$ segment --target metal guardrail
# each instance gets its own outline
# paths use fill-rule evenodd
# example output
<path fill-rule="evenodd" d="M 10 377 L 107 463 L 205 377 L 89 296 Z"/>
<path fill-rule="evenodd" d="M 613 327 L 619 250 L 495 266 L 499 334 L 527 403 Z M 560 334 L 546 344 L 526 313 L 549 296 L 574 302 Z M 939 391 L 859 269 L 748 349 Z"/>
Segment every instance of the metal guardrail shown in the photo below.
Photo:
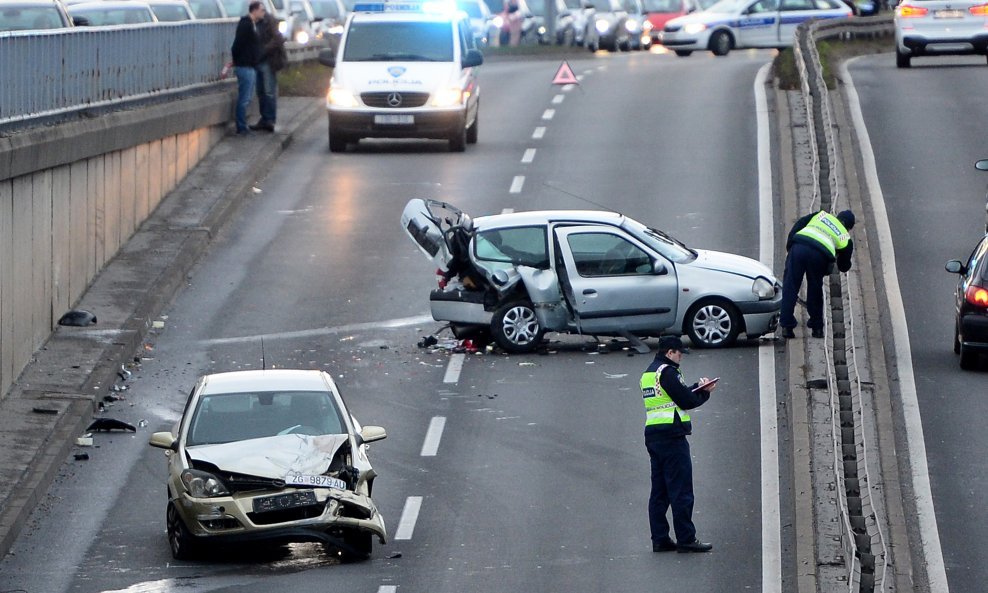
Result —
<path fill-rule="evenodd" d="M 835 273 L 830 279 L 830 338 L 827 348 L 828 381 L 831 409 L 835 476 L 839 485 L 837 493 L 843 532 L 842 544 L 846 560 L 848 591 L 863 593 L 886 591 L 890 552 L 872 501 L 871 479 L 868 472 L 868 445 L 863 425 L 862 386 L 857 371 L 855 335 L 853 324 L 855 304 L 840 275 Z M 829 210 L 837 209 L 841 199 L 839 173 L 840 160 L 836 154 L 837 146 L 829 97 L 817 48 L 817 41 L 835 37 L 850 38 L 892 34 L 893 26 L 890 16 L 838 20 L 811 21 L 800 26 L 796 31 L 793 49 L 795 61 L 800 74 L 812 150 L 814 175 L 813 206 Z M 849 374 L 848 355 L 851 359 L 854 378 Z"/>
<path fill-rule="evenodd" d="M 222 79 L 223 67 L 229 60 L 237 19 L 94 27 L 82 27 L 45 31 L 0 33 L 0 130 L 7 124 L 82 110 L 102 107 L 231 83 L 232 78 Z M 286 44 L 290 62 L 314 59 L 324 44 L 316 42 L 303 46 L 293 43 Z"/>

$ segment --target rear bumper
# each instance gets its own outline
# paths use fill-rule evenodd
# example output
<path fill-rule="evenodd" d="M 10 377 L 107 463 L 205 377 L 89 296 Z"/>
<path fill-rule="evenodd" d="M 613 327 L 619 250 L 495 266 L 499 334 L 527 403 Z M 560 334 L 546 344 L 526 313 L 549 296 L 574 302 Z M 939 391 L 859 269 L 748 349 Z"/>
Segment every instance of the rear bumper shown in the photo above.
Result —
<path fill-rule="evenodd" d="M 912 56 L 931 55 L 964 55 L 969 54 L 988 55 L 988 33 L 958 37 L 933 37 L 914 32 L 902 34 L 899 41 L 900 48 L 908 50 Z"/>
<path fill-rule="evenodd" d="M 960 336 L 965 348 L 988 352 L 988 316 L 980 315 L 963 315 L 960 321 Z"/>

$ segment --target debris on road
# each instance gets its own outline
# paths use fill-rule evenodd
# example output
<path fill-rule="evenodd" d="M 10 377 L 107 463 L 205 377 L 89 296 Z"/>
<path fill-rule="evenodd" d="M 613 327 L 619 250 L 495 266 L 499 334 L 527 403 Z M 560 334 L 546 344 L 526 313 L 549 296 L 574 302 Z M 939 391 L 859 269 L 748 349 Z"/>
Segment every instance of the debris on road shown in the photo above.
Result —
<path fill-rule="evenodd" d="M 105 431 L 120 430 L 134 432 L 136 433 L 136 427 L 122 421 L 110 418 L 98 418 L 87 427 L 87 431 Z"/>
<path fill-rule="evenodd" d="M 75 443 L 78 446 L 85 447 L 89 447 L 93 446 L 93 439 L 91 433 L 88 433 L 80 437 L 76 438 Z"/>
<path fill-rule="evenodd" d="M 89 454 L 87 453 L 78 453 L 74 454 L 74 459 L 78 461 L 85 460 L 89 460 Z"/>
<path fill-rule="evenodd" d="M 33 407 L 32 410 L 33 413 L 49 415 L 54 415 L 58 414 L 58 410 L 53 408 L 49 408 Z"/>
<path fill-rule="evenodd" d="M 70 310 L 59 319 L 58 324 L 64 326 L 76 326 L 81 327 L 96 324 L 97 320 L 96 316 L 91 312 L 83 310 Z"/>

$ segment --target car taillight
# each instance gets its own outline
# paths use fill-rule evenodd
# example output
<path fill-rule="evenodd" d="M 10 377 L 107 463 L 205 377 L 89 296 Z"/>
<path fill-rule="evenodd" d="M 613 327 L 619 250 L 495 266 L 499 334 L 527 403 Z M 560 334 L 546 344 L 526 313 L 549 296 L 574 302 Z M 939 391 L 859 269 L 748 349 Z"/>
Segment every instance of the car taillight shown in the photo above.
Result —
<path fill-rule="evenodd" d="M 920 7 L 907 4 L 902 4 L 896 9 L 899 17 L 908 18 L 922 17 L 927 15 L 928 9 L 924 7 Z"/>
<path fill-rule="evenodd" d="M 977 286 L 970 286 L 966 289 L 965 296 L 967 302 L 975 306 L 988 308 L 988 289 Z"/>
<path fill-rule="evenodd" d="M 988 4 L 983 4 L 981 5 L 972 6 L 968 10 L 972 15 L 981 16 L 988 16 Z"/>

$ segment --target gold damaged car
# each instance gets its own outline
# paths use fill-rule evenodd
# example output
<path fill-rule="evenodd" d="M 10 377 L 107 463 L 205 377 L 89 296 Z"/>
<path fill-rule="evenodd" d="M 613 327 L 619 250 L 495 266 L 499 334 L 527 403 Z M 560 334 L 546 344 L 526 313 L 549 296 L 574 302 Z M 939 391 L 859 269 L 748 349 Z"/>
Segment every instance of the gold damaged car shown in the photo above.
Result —
<path fill-rule="evenodd" d="M 361 426 L 349 412 L 331 376 L 321 371 L 293 370 L 257 370 L 206 375 L 197 381 L 175 432 L 153 433 L 148 444 L 166 450 L 168 469 L 167 533 L 172 555 L 177 559 L 193 559 L 210 547 L 230 542 L 324 542 L 328 551 L 346 562 L 363 560 L 370 556 L 374 536 L 384 545 L 387 537 L 383 519 L 370 495 L 376 475 L 367 456 L 367 444 L 387 437 L 384 429 L 378 426 Z"/>

